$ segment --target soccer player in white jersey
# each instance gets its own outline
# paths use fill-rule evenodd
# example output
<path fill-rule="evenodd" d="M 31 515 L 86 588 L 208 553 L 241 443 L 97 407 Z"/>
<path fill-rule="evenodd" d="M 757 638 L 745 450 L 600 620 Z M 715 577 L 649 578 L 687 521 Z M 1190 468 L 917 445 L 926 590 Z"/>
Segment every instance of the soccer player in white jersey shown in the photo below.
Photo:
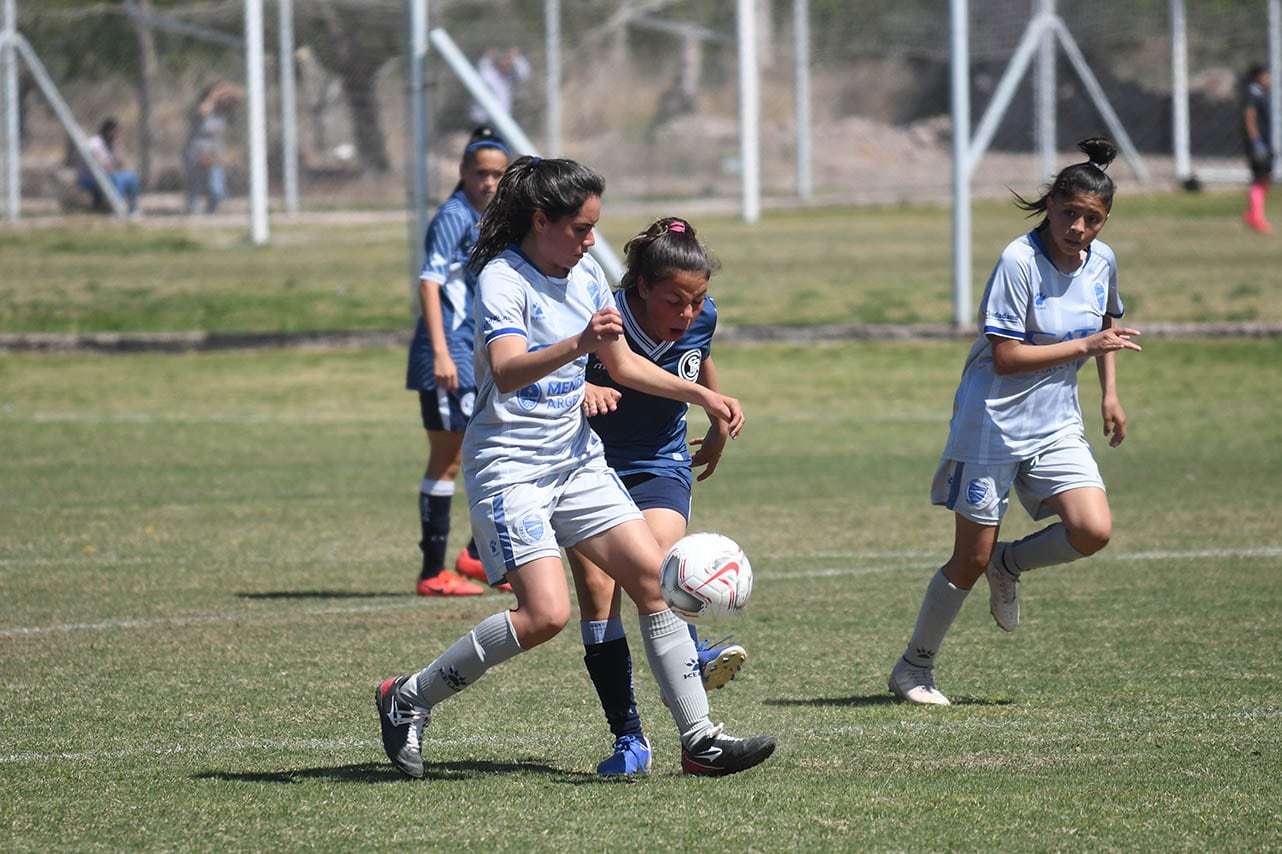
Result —
<path fill-rule="evenodd" d="M 472 133 L 459 165 L 460 179 L 452 195 L 437 210 L 425 233 L 425 257 L 418 290 L 419 316 L 409 350 L 406 388 L 419 394 L 422 422 L 428 436 L 429 452 L 419 496 L 422 562 L 416 593 L 425 596 L 479 595 L 485 590 L 459 573 L 484 576 L 472 542 L 459 555 L 453 571 L 445 566 L 451 509 L 464 431 L 476 397 L 472 360 L 474 338 L 473 301 L 476 277 L 465 268 L 477 235 L 480 215 L 493 196 L 508 162 L 508 150 L 487 126 Z"/>
<path fill-rule="evenodd" d="M 602 446 L 581 410 L 587 356 L 595 352 L 615 380 L 640 391 L 699 405 L 734 437 L 744 424 L 737 400 L 668 373 L 627 347 L 621 317 L 600 266 L 587 254 L 600 213 L 604 178 L 572 160 L 522 157 L 508 167 L 483 218 L 469 266 L 481 269 L 477 285 L 475 367 L 479 394 L 463 443 L 463 469 L 474 534 L 490 583 L 510 582 L 518 604 L 484 620 L 419 672 L 385 680 L 375 691 L 384 751 L 401 772 L 414 778 L 424 775 L 421 735 L 435 707 L 480 679 L 489 669 L 554 637 L 570 619 L 571 605 L 560 549 L 573 547 L 612 576 L 637 605 L 647 660 L 679 731 L 685 772 L 718 776 L 745 770 L 767 759 L 776 746 L 773 736 L 735 738 L 710 721 L 707 695 L 698 676 L 695 645 L 685 625 L 665 604 L 658 585 L 662 550 L 617 476 L 605 463 Z"/>
<path fill-rule="evenodd" d="M 1114 252 L 1097 238 L 1110 213 L 1115 187 L 1104 171 L 1117 154 L 1113 143 L 1096 137 L 1078 144 L 1089 160 L 1064 168 L 1041 197 L 1031 202 L 1016 195 L 1020 208 L 1044 217 L 1038 226 L 1005 247 L 979 303 L 979 337 L 969 352 L 955 397 L 948 441 L 933 482 L 932 501 L 955 512 L 955 538 L 952 556 L 929 581 L 910 642 L 888 679 L 891 692 L 910 703 L 947 706 L 950 700 L 936 687 L 932 673 L 936 655 L 965 598 L 982 574 L 988 578 L 991 614 L 1003 631 L 1014 631 L 1020 619 L 1016 585 L 1024 572 L 1085 558 L 1105 547 L 1111 535 L 1111 515 L 1102 480 L 1084 433 L 1077 388 L 1077 373 L 1090 357 L 1095 357 L 1102 394 L 1103 431 L 1114 448 L 1126 437 L 1126 419 L 1116 391 L 1115 352 L 1142 349 L 1132 340 L 1140 332 L 1114 324 L 1123 315 Z M 1059 520 L 1015 542 L 998 542 L 998 531 L 1012 488 L 1033 520 L 1058 515 Z"/>
<path fill-rule="evenodd" d="M 606 462 L 618 474 L 665 553 L 687 531 L 695 468 L 702 468 L 699 481 L 714 473 L 728 439 L 725 423 L 713 419 L 704 438 L 692 440 L 699 448 L 693 459 L 687 447 L 686 403 L 631 390 L 614 381 L 599 358 L 589 356 L 584 411 L 604 445 Z M 707 292 L 710 278 L 717 266 L 697 237 L 694 227 L 682 218 L 664 216 L 625 244 L 626 270 L 614 295 L 630 348 L 673 375 L 720 390 L 710 348 L 717 317 L 715 304 Z M 613 754 L 596 767 L 599 774 L 622 775 L 647 772 L 650 766 L 650 745 L 642 730 L 631 679 L 632 661 L 621 615 L 621 590 L 611 577 L 572 548 L 567 553 L 574 575 L 585 653 L 584 661 L 615 739 Z M 734 677 L 746 659 L 746 650 L 737 643 L 698 641 L 694 625 L 689 626 L 706 689 L 721 688 Z"/>

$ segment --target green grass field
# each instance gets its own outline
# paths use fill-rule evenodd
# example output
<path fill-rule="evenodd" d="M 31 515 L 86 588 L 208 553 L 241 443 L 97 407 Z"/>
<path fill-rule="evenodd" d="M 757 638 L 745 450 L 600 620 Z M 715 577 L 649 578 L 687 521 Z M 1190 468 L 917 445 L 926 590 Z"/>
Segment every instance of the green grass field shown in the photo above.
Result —
<path fill-rule="evenodd" d="M 752 556 L 758 582 L 749 612 L 727 626 L 750 651 L 741 677 L 713 697 L 713 716 L 740 732 L 775 732 L 782 746 L 766 766 L 723 781 L 682 778 L 675 735 L 634 639 L 641 711 L 657 752 L 654 773 L 629 785 L 591 774 L 611 744 L 572 628 L 440 707 L 426 736 L 428 780 L 403 781 L 382 756 L 371 696 L 381 678 L 418 668 L 508 597 L 424 601 L 411 594 L 417 563 L 416 490 L 426 448 L 400 351 L 259 351 L 196 355 L 0 355 L 0 849 L 350 849 L 535 850 L 1282 849 L 1282 638 L 1280 341 L 1151 339 L 1119 365 L 1132 434 L 1120 450 L 1096 444 L 1115 513 L 1114 543 L 1095 559 L 1031 575 L 1021 589 L 1025 622 L 1013 637 L 992 626 L 982 588 L 964 610 L 942 653 L 937 679 L 956 705 L 926 710 L 891 702 L 884 677 L 905 643 L 927 580 L 950 546 L 951 518 L 926 500 L 966 342 L 727 346 L 716 353 L 724 385 L 743 400 L 750 422 L 713 479 L 697 487 L 694 526 L 735 536 Z M 0 230 L 0 332 L 408 330 L 404 225 L 275 224 L 270 247 L 250 247 L 243 229 L 149 222 L 137 228 L 85 217 L 64 227 Z M 949 321 L 948 211 L 909 207 L 770 214 L 754 229 L 725 216 L 695 218 L 724 265 L 712 288 L 729 325 Z M 1268 283 L 1278 246 L 1241 228 L 1238 193 L 1132 196 L 1122 191 L 1104 237 L 1118 251 L 1129 321 L 1282 320 L 1282 292 Z M 1009 203 L 981 203 L 975 208 L 975 296 L 998 252 L 1025 225 Z M 611 216 L 608 198 L 602 231 L 619 247 L 648 217 Z M 1098 440 L 1097 391 L 1084 372 L 1084 412 Z M 1015 510 L 1007 535 L 1033 529 Z"/>
<path fill-rule="evenodd" d="M 1132 434 L 1119 450 L 1096 444 L 1115 514 L 1115 540 L 1102 554 L 1067 568 L 1040 570 L 1021 584 L 1025 621 L 1013 636 L 992 625 L 983 588 L 967 604 L 941 655 L 937 679 L 957 705 L 941 710 L 892 703 L 884 677 L 905 643 L 927 580 L 950 546 L 951 518 L 926 499 L 966 343 L 725 346 L 716 353 L 724 386 L 743 400 L 749 423 L 713 479 L 697 487 L 694 526 L 735 536 L 752 556 L 758 583 L 748 612 L 727 626 L 750 651 L 741 677 L 712 698 L 714 716 L 736 731 L 777 733 L 781 747 L 766 766 L 722 781 L 682 778 L 675 734 L 634 640 L 640 708 L 657 753 L 653 773 L 629 785 L 591 774 L 611 743 L 571 630 L 507 664 L 437 711 L 426 737 L 427 780 L 403 781 L 381 755 L 371 690 L 384 677 L 420 667 L 479 619 L 509 604 L 502 593 L 451 602 L 412 596 L 417 557 L 416 489 L 426 446 L 398 351 L 265 351 L 181 356 L 3 355 L 0 369 L 0 849 L 292 850 L 296 849 L 565 850 L 1276 850 L 1282 847 L 1282 638 L 1277 629 L 1282 606 L 1282 443 L 1277 419 L 1282 341 L 1154 341 L 1118 369 Z M 1084 371 L 1083 405 L 1093 440 L 1098 438 L 1097 391 Z M 229 268 L 255 251 L 229 246 Z M 1031 529 L 1013 510 L 1007 533 Z M 5 320 L 29 329 L 55 321 Z M 177 284 L 148 279 L 155 293 Z"/>
<path fill-rule="evenodd" d="M 409 276 L 404 223 L 275 223 L 269 246 L 251 246 L 245 225 L 151 221 L 133 228 L 99 218 L 82 217 L 62 227 L 0 230 L 0 332 L 283 332 L 408 329 Z M 950 213 L 942 207 L 898 207 L 770 212 L 754 227 L 727 216 L 692 217 L 724 268 L 711 285 L 724 323 L 736 325 L 840 323 L 944 323 L 952 320 Z M 1121 189 L 1102 237 L 1117 251 L 1129 321 L 1282 321 L 1282 291 L 1268 278 L 1279 258 L 1279 238 L 1263 238 L 1240 223 L 1241 192 L 1136 195 Z M 1009 201 L 977 202 L 973 214 L 973 290 L 976 301 L 1001 249 L 1030 224 Z M 617 250 L 656 214 L 683 212 L 665 208 L 645 215 L 613 212 L 607 196 L 600 230 Z"/>

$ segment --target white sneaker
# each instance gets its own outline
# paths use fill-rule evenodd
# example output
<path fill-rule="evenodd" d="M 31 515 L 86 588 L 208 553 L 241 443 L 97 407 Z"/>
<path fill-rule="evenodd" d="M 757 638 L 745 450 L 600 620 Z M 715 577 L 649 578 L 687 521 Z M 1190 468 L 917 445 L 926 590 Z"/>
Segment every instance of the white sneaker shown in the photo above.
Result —
<path fill-rule="evenodd" d="M 990 610 L 998 626 L 1005 631 L 1012 632 L 1019 626 L 1020 610 L 1017 593 L 1018 575 L 1012 575 L 1002 564 L 1002 558 L 1009 544 L 1005 543 L 997 543 L 985 572 L 990 590 Z"/>
<path fill-rule="evenodd" d="M 889 690 L 902 700 L 916 704 L 946 706 L 950 705 L 949 699 L 938 690 L 934 684 L 932 668 L 914 666 L 902 657 L 892 670 L 888 683 Z"/>

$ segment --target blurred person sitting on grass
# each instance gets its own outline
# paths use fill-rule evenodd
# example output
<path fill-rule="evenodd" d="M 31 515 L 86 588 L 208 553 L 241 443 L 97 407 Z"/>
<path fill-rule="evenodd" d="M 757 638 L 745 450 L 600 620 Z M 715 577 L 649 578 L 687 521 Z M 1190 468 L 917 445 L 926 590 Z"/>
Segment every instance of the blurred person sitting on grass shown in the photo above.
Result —
<path fill-rule="evenodd" d="M 109 118 L 102 122 L 96 135 L 87 141 L 87 155 L 102 169 L 118 194 L 127 201 L 129 215 L 137 215 L 140 190 L 139 178 L 135 172 L 128 170 L 116 147 L 119 125 L 115 118 Z M 86 163 L 81 163 L 77 180 L 78 185 L 92 194 L 94 210 L 109 211 L 97 179 Z"/>

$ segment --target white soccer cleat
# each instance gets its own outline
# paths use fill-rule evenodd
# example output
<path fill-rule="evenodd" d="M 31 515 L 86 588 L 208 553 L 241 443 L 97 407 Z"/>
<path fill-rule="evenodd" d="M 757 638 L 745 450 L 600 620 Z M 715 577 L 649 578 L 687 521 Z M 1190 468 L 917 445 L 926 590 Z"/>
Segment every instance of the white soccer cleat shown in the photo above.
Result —
<path fill-rule="evenodd" d="M 902 657 L 891 671 L 888 683 L 889 690 L 900 699 L 913 704 L 923 705 L 950 706 L 950 700 L 938 690 L 934 684 L 932 668 L 914 666 Z"/>
<path fill-rule="evenodd" d="M 990 590 L 990 611 L 997 625 L 1006 632 L 1013 632 L 1018 626 L 1020 618 L 1020 609 L 1017 592 L 1019 576 L 1011 573 L 1004 567 L 1003 556 L 1009 544 L 999 543 L 995 548 L 985 573 Z"/>

